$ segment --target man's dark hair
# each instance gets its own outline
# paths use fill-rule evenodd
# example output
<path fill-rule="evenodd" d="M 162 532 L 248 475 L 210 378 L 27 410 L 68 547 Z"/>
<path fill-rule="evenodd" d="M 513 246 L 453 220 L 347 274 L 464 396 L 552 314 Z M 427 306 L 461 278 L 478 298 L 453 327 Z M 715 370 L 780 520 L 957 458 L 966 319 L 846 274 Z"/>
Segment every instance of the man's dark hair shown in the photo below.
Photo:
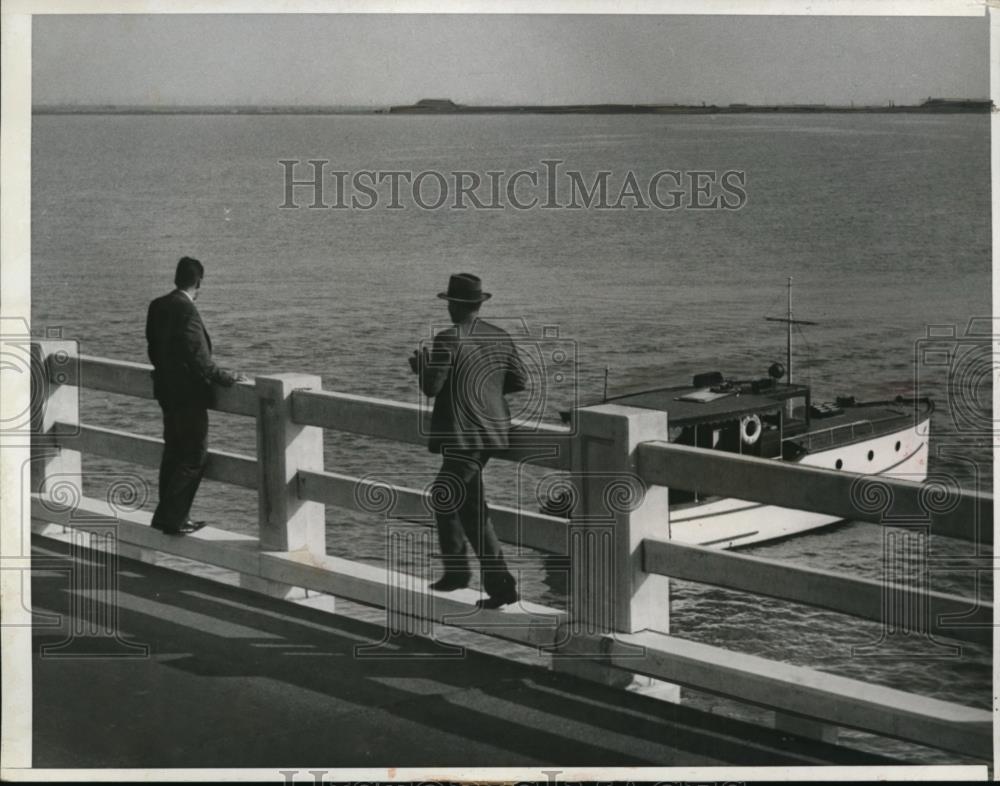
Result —
<path fill-rule="evenodd" d="M 180 259 L 177 265 L 174 282 L 179 289 L 187 289 L 198 283 L 204 276 L 204 268 L 202 264 L 199 260 L 185 256 Z"/>

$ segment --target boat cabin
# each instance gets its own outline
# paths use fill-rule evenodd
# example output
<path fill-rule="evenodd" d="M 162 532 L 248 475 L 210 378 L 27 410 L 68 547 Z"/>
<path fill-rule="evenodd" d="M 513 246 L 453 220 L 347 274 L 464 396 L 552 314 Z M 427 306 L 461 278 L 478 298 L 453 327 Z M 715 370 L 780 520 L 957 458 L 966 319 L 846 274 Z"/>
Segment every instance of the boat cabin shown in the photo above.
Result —
<path fill-rule="evenodd" d="M 809 386 L 781 381 L 784 369 L 773 363 L 768 376 L 741 380 L 726 379 L 718 372 L 694 375 L 691 385 L 640 390 L 603 398 L 602 402 L 668 412 L 668 439 L 673 443 L 775 460 L 800 461 L 807 455 L 829 454 L 831 468 L 840 469 L 849 455 L 866 455 L 868 462 L 888 460 L 890 469 L 910 458 L 902 453 L 916 425 L 927 423 L 935 407 L 930 399 L 898 396 L 893 400 L 862 402 L 840 396 L 830 403 L 812 403 Z M 686 507 L 715 498 L 698 491 L 670 487 L 670 505 Z M 545 512 L 567 516 L 566 500 L 552 500 L 542 505 Z M 895 433 L 901 437 L 880 447 L 871 440 Z M 572 411 L 560 412 L 565 423 L 571 421 Z"/>
<path fill-rule="evenodd" d="M 770 377 L 747 380 L 724 380 L 719 372 L 695 375 L 691 386 L 668 387 L 623 394 L 608 399 L 608 402 L 669 412 L 669 437 L 671 442 L 767 458 L 789 457 L 782 456 L 783 439 L 809 430 L 810 403 L 810 389 L 804 385 L 781 383 Z"/>
<path fill-rule="evenodd" d="M 623 394 L 607 399 L 608 403 L 659 410 L 668 412 L 669 441 L 676 443 L 764 458 L 793 459 L 801 455 L 800 445 L 786 438 L 807 432 L 809 428 L 811 407 L 809 386 L 780 382 L 772 376 L 745 380 L 725 380 L 719 371 L 696 375 L 689 386 L 668 387 Z M 696 492 L 671 488 L 671 504 L 697 500 Z"/>

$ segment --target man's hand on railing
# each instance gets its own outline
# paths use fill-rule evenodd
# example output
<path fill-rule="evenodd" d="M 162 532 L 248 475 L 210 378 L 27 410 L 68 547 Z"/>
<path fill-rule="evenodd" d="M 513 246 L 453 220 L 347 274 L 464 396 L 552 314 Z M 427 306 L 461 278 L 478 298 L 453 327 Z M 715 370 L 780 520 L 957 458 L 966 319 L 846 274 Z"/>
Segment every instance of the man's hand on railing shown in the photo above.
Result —
<path fill-rule="evenodd" d="M 245 374 L 241 372 L 236 372 L 234 375 L 234 382 L 238 384 L 241 383 L 253 383 L 253 379 Z"/>

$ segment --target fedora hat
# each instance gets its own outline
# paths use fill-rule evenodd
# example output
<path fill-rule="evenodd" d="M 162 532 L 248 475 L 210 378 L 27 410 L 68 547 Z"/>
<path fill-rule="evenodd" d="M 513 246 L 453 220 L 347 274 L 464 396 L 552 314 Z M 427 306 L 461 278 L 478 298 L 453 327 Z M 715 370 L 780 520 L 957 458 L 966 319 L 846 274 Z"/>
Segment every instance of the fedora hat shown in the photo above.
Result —
<path fill-rule="evenodd" d="M 447 292 L 438 293 L 438 297 L 446 300 L 467 303 L 479 303 L 483 302 L 491 297 L 491 293 L 483 292 L 481 279 L 473 274 L 460 273 L 450 276 Z"/>

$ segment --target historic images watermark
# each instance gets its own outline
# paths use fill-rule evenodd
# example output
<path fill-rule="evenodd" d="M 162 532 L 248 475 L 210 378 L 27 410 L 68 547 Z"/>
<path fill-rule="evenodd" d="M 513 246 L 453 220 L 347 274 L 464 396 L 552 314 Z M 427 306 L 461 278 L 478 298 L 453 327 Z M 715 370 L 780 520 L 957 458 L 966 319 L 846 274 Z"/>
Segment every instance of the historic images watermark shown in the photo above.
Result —
<path fill-rule="evenodd" d="M 55 538 L 69 543 L 64 553 L 33 553 L 29 537 L 11 537 L 6 551 L 0 555 L 0 571 L 18 571 L 23 588 L 34 578 L 42 585 L 55 581 L 67 602 L 55 612 L 30 609 L 30 619 L 0 622 L 3 627 L 30 625 L 45 638 L 37 647 L 41 658 L 148 658 L 149 645 L 126 639 L 119 629 L 120 596 L 118 591 L 119 517 L 141 509 L 150 496 L 147 482 L 135 473 L 91 471 L 87 474 L 93 490 L 104 486 L 104 500 L 84 497 L 80 447 L 80 355 L 78 342 L 64 339 L 61 326 L 46 327 L 43 339 L 33 339 L 27 321 L 3 316 L 0 320 L 0 388 L 27 382 L 31 389 L 26 401 L 7 406 L 0 418 L 0 446 L 30 448 L 29 457 L 20 464 L 21 484 L 11 483 L 11 488 L 31 489 L 32 495 L 21 497 L 22 510 L 16 520 L 25 521 L 37 514 Z"/>
<path fill-rule="evenodd" d="M 947 397 L 945 412 L 949 417 L 951 428 L 955 436 L 992 439 L 994 445 L 1000 444 L 1000 413 L 993 412 L 992 405 L 993 386 L 1000 381 L 1000 356 L 996 348 L 1000 335 L 1000 319 L 992 317 L 971 317 L 965 326 L 954 324 L 928 324 L 927 334 L 915 342 L 914 350 L 915 386 L 917 396 L 926 395 L 933 387 L 931 380 L 944 378 Z"/>
<path fill-rule="evenodd" d="M 5 554 L 0 559 L 0 569 L 33 572 L 44 593 L 56 590 L 65 594 L 66 605 L 54 613 L 33 611 L 33 627 L 45 637 L 37 647 L 40 658 L 147 658 L 151 650 L 148 644 L 127 637 L 120 628 L 121 595 L 119 591 L 119 558 L 124 547 L 119 532 L 119 517 L 133 514 L 144 507 L 149 498 L 149 487 L 145 479 L 134 473 L 95 471 L 87 473 L 91 484 L 104 490 L 104 500 L 84 497 L 80 472 L 53 473 L 46 454 L 42 453 L 23 465 L 22 471 L 29 476 L 45 472 L 43 491 L 37 498 L 40 516 L 54 532 L 49 534 L 69 544 L 64 553 L 41 553 L 12 558 Z"/>
<path fill-rule="evenodd" d="M 78 407 L 78 388 L 69 382 L 79 377 L 79 349 L 76 342 L 62 340 L 63 330 L 57 326 L 47 327 L 45 333 L 45 347 L 33 340 L 27 323 L 24 319 L 13 317 L 0 317 L 0 385 L 8 390 L 20 379 L 26 379 L 31 388 L 24 407 L 9 401 L 0 414 L 0 440 L 5 445 L 38 445 L 38 438 L 53 425 L 46 418 L 48 413 L 58 407 Z M 62 423 L 59 431 L 64 437 L 78 433 L 78 425 Z M 54 396 L 58 397 L 56 401 L 50 401 Z"/>
<path fill-rule="evenodd" d="M 563 159 L 542 159 L 537 166 L 514 171 L 498 170 L 343 170 L 332 167 L 329 159 L 280 159 L 283 192 L 280 209 L 334 209 L 372 210 L 380 207 L 387 210 L 421 209 L 426 210 L 532 210 L 536 209 L 595 210 L 739 210 L 748 203 L 747 176 L 744 170 L 680 170 L 665 168 L 650 172 L 601 170 L 586 172 L 565 168 Z"/>
<path fill-rule="evenodd" d="M 882 529 L 882 629 L 877 640 L 851 646 L 852 657 L 956 658 L 964 652 L 954 641 L 969 641 L 987 647 L 992 639 L 992 607 L 988 601 L 987 575 L 996 572 L 992 549 L 992 497 L 982 492 L 992 471 L 989 446 L 998 444 L 998 420 L 991 403 L 999 367 L 996 346 L 1000 322 L 992 317 L 971 317 L 966 325 L 933 323 L 914 344 L 914 395 L 908 400 L 900 397 L 896 404 L 912 406 L 914 425 L 910 440 L 916 447 L 904 460 L 941 463 L 932 473 L 914 468 L 909 477 L 895 468 L 889 476 L 902 480 L 915 480 L 921 484 L 915 499 L 896 493 L 891 485 L 878 476 L 861 476 L 851 485 L 851 503 L 860 513 L 877 516 Z M 965 596 L 936 593 L 933 585 L 944 576 L 954 576 L 965 571 L 972 591 Z M 960 551 L 934 549 L 934 535 L 948 536 L 967 542 L 967 548 Z M 911 450 L 906 437 L 895 443 L 896 450 Z M 918 642 L 923 645 L 920 651 L 911 646 Z"/>

